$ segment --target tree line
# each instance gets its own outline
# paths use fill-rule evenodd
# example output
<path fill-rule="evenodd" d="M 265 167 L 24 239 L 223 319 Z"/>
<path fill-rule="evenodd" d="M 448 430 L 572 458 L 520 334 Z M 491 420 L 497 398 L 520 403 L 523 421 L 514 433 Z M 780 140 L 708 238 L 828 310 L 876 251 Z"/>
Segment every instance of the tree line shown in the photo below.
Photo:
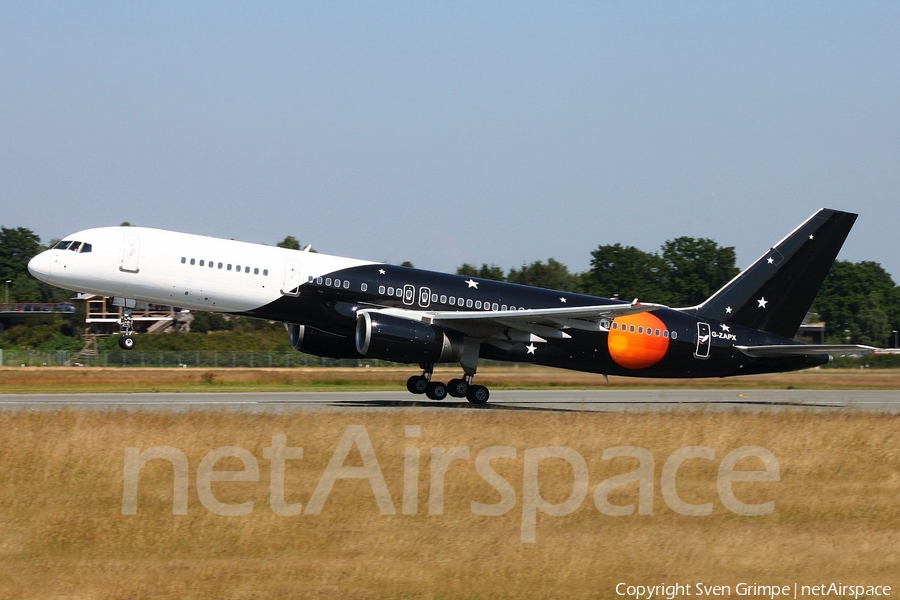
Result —
<path fill-rule="evenodd" d="M 571 272 L 566 265 L 552 258 L 506 270 L 495 264 L 462 264 L 456 272 L 461 275 L 627 300 L 638 299 L 679 307 L 694 305 L 706 299 L 738 273 L 734 247 L 722 247 L 710 238 L 679 237 L 665 242 L 658 252 L 648 252 L 635 247 L 618 244 L 601 245 L 591 252 L 590 270 L 580 273 Z M 836 261 L 810 309 L 826 324 L 826 340 L 831 343 L 851 342 L 883 346 L 890 345 L 892 331 L 900 329 L 900 289 L 880 264 L 870 261 L 857 262 Z M 37 281 L 27 271 L 28 260 L 56 242 L 43 246 L 38 236 L 30 229 L 0 227 L 0 282 L 8 282 L 9 302 L 57 302 L 70 299 L 71 293 Z M 213 331 L 227 328 L 227 323 L 218 318 L 200 317 L 197 329 Z M 294 236 L 288 236 L 276 246 L 298 249 L 302 246 Z"/>

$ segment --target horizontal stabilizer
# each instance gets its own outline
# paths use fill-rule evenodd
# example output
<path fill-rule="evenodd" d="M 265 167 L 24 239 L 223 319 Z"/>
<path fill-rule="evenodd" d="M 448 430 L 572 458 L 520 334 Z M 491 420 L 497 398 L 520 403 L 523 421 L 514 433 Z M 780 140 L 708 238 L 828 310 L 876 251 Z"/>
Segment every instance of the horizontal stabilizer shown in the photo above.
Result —
<path fill-rule="evenodd" d="M 758 358 L 786 357 L 822 354 L 837 355 L 860 355 L 869 354 L 879 349 L 871 346 L 848 344 L 819 345 L 803 344 L 784 345 L 734 346 L 747 356 Z"/>

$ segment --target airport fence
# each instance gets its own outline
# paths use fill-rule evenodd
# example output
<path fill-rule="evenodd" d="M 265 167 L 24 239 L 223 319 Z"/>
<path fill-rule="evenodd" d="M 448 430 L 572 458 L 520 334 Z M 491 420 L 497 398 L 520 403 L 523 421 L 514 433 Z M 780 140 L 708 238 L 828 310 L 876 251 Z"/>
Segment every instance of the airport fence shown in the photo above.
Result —
<path fill-rule="evenodd" d="M 351 367 L 378 366 L 392 363 L 371 359 L 338 359 L 324 358 L 299 352 L 255 351 L 250 352 L 226 351 L 143 351 L 139 350 L 102 352 L 95 355 L 78 356 L 68 351 L 45 352 L 0 350 L 0 362 L 4 366 L 73 366 L 96 367 L 179 367 L 234 368 Z"/>

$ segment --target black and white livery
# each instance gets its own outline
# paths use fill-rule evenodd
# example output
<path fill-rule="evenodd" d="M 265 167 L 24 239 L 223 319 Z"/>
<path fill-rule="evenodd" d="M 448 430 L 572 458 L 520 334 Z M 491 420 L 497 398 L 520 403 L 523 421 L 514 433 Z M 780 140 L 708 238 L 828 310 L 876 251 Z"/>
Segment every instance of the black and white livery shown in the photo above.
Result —
<path fill-rule="evenodd" d="M 40 280 L 67 289 L 111 296 L 124 308 L 120 345 L 127 350 L 134 346 L 131 311 L 139 301 L 284 321 L 293 347 L 306 353 L 335 358 L 374 358 L 419 365 L 422 372 L 408 378 L 408 391 L 439 400 L 449 395 L 482 404 L 490 398 L 488 389 L 473 382 L 480 358 L 524 362 L 611 375 L 682 378 L 717 377 L 801 369 L 827 363 L 833 354 L 874 350 L 863 346 L 804 345 L 792 339 L 858 215 L 822 208 L 702 304 L 682 309 L 636 301 L 630 302 L 403 267 L 349 258 L 140 227 L 107 227 L 79 231 L 29 261 L 29 271 Z M 445 383 L 432 379 L 436 363 L 459 363 L 461 375 Z"/>

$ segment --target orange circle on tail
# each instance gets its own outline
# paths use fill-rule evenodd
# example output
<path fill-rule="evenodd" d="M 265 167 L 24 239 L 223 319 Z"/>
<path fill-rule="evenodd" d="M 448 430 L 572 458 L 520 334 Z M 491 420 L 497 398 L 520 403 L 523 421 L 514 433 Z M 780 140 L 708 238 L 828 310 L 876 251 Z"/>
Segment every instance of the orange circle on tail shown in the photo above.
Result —
<path fill-rule="evenodd" d="M 610 329 L 608 337 L 608 349 L 613 360 L 620 366 L 631 369 L 638 369 L 645 368 L 657 363 L 665 356 L 669 343 L 669 338 L 663 336 L 667 326 L 658 318 L 650 313 L 640 313 L 616 318 L 613 323 L 618 326 Z M 658 330 L 660 335 L 655 335 Z"/>

